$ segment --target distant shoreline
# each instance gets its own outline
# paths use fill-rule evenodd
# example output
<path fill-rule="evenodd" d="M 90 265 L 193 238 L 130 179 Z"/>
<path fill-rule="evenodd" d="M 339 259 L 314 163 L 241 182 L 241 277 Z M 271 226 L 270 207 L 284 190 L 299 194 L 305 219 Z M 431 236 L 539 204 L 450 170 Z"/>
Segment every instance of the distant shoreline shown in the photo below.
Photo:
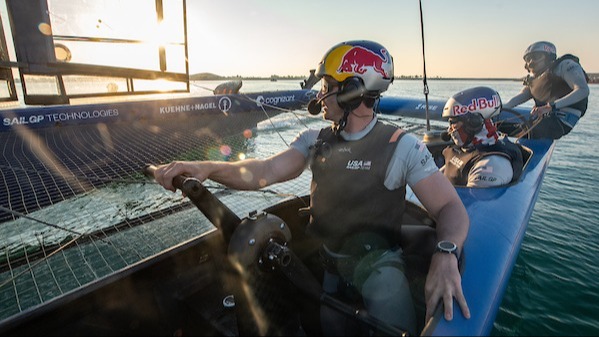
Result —
<path fill-rule="evenodd" d="M 286 80 L 302 80 L 307 78 L 307 76 L 297 76 L 287 75 L 285 76 L 273 75 L 269 77 L 241 76 L 222 76 L 210 73 L 198 73 L 190 75 L 190 80 L 205 80 L 203 81 L 212 80 L 265 80 L 269 81 Z M 430 77 L 426 80 L 452 80 L 475 81 L 516 81 L 521 82 L 525 78 L 465 78 L 443 77 Z M 599 83 L 599 73 L 587 73 L 590 79 L 589 83 L 594 84 Z M 397 80 L 423 80 L 423 77 L 411 76 L 399 76 L 394 78 Z"/>
<path fill-rule="evenodd" d="M 202 74 L 194 74 L 190 75 L 190 80 L 259 80 L 265 80 L 269 81 L 276 80 L 302 80 L 306 78 L 306 76 L 290 76 L 292 75 L 284 76 L 271 77 L 239 76 L 222 76 L 218 75 L 201 73 Z M 482 80 L 511 81 L 522 81 L 522 78 L 448 78 L 432 77 L 427 80 L 474 80 L 478 81 Z M 422 80 L 422 77 L 404 76 L 400 76 L 395 78 L 397 80 Z"/>

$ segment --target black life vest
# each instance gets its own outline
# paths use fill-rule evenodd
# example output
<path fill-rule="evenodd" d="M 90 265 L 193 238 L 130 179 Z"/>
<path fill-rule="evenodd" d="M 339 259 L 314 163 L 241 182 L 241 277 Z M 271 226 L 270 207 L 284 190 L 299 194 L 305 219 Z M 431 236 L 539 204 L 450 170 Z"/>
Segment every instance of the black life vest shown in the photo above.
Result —
<path fill-rule="evenodd" d="M 399 239 L 400 227 L 405 207 L 405 186 L 395 190 L 389 190 L 384 185 L 388 165 L 404 132 L 395 126 L 385 124 L 379 121 L 365 137 L 356 141 L 346 141 L 334 134 L 332 128 L 325 128 L 320 131 L 312 160 L 311 167 L 313 176 L 311 186 L 311 218 L 307 229 L 309 233 L 321 238 L 330 249 L 338 251 L 349 236 L 358 233 L 373 233 L 385 239 L 390 246 Z"/>
<path fill-rule="evenodd" d="M 503 156 L 510 160 L 513 172 L 512 182 L 516 181 L 520 176 L 522 172 L 524 163 L 522 153 L 519 145 L 513 143 L 505 137 L 496 142 L 494 145 L 486 146 L 478 146 L 472 149 L 472 151 L 464 152 L 461 148 L 456 145 L 445 148 L 443 152 L 446 164 L 444 170 L 444 175 L 456 186 L 466 186 L 468 181 L 468 176 L 471 169 L 478 161 L 487 156 L 494 155 L 498 155 Z M 459 162 L 461 165 L 452 164 L 452 162 Z"/>
<path fill-rule="evenodd" d="M 561 77 L 554 74 L 554 69 L 563 61 L 568 59 L 579 63 L 579 58 L 570 54 L 566 54 L 555 60 L 548 69 L 536 78 L 530 76 L 525 80 L 525 84 L 529 87 L 536 106 L 541 106 L 554 101 L 570 93 L 572 89 Z M 588 97 L 568 106 L 581 111 L 581 116 L 584 116 L 587 109 L 588 101 Z M 583 69 L 587 83 L 589 82 L 589 77 Z"/>

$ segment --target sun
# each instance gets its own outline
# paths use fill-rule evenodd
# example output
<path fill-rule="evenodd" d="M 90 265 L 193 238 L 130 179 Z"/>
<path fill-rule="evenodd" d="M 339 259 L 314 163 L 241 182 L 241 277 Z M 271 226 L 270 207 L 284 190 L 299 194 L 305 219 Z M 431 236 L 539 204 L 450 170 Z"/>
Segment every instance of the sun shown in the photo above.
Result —
<path fill-rule="evenodd" d="M 154 0 L 119 1 L 120 2 L 98 0 L 93 2 L 76 2 L 67 7 L 50 7 L 49 11 L 52 27 L 45 29 L 50 34 L 55 34 L 57 61 L 92 64 L 183 73 L 186 69 L 185 60 L 185 37 L 183 1 L 166 1 L 158 2 Z M 118 11 L 113 7 L 118 3 Z M 62 40 L 56 36 L 65 36 Z M 59 16 L 53 13 L 64 13 Z"/>

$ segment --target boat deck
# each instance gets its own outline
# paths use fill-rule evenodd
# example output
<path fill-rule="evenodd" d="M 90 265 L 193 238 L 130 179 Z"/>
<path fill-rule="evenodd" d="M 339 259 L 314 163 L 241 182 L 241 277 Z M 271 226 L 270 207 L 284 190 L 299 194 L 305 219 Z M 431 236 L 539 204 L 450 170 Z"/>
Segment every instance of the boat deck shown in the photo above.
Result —
<path fill-rule="evenodd" d="M 228 160 L 254 152 L 253 136 L 258 122 L 286 110 L 270 110 L 266 116 L 263 109 L 247 109 L 243 112 L 224 114 L 218 110 L 212 113 L 189 112 L 157 117 L 146 111 L 151 118 L 136 118 L 132 121 L 121 107 L 122 120 L 96 123 L 67 123 L 0 130 L 2 157 L 0 164 L 0 182 L 7 193 L 0 194 L 0 321 L 121 270 L 210 230 L 214 227 L 188 200 L 166 190 L 144 176 L 141 169 L 147 164 L 192 159 Z M 281 187 L 274 192 L 255 192 L 231 201 L 231 208 L 241 216 L 286 197 L 297 187 Z M 213 184 L 214 194 L 227 199 L 231 193 Z"/>

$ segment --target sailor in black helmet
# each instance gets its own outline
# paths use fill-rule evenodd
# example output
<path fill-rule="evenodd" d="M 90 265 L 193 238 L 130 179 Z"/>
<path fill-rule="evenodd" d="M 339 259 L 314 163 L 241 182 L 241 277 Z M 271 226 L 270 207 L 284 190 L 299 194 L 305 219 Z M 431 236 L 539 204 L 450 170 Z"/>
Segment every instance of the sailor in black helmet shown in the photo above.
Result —
<path fill-rule="evenodd" d="M 534 98 L 535 105 L 531 113 L 535 119 L 528 136 L 532 138 L 543 138 L 558 139 L 569 133 L 586 111 L 588 102 L 589 91 L 587 75 L 581 66 L 578 57 L 568 54 L 557 58 L 556 47 L 552 43 L 545 41 L 539 41 L 529 45 L 524 54 L 525 67 L 529 73 L 525 81 L 525 85 L 520 93 L 504 104 L 503 107 L 509 109 L 528 101 Z"/>
<path fill-rule="evenodd" d="M 494 89 L 487 87 L 475 87 L 458 92 L 448 100 L 443 110 L 442 117 L 448 119 L 449 124 L 448 132 L 455 144 L 448 147 L 443 151 L 445 164 L 441 169 L 445 176 L 456 186 L 481 187 L 489 187 L 505 185 L 518 179 L 521 173 L 523 165 L 522 153 L 518 145 L 513 143 L 504 135 L 500 134 L 491 118 L 499 113 L 501 109 L 501 99 L 499 95 Z"/>
<path fill-rule="evenodd" d="M 184 174 L 201 180 L 210 179 L 235 189 L 254 190 L 298 177 L 309 166 L 312 171 L 310 210 L 311 219 L 306 232 L 322 242 L 322 262 L 326 270 L 323 281 L 323 291 L 359 306 L 376 318 L 412 334 L 417 334 L 417 320 L 408 282 L 403 270 L 403 256 L 399 238 L 402 216 L 404 212 L 406 184 L 410 186 L 422 204 L 436 221 L 436 238 L 440 242 L 427 248 L 433 253 L 425 285 L 426 319 L 431 318 L 437 307 L 442 304 L 445 319 L 452 320 L 454 298 L 465 318 L 471 317 L 462 289 L 458 262 L 469 227 L 469 217 L 455 189 L 437 168 L 427 147 L 416 137 L 393 125 L 380 122 L 372 107 L 381 93 L 387 90 L 394 78 L 393 58 L 387 49 L 377 42 L 360 40 L 343 42 L 332 47 L 323 57 L 315 73 L 321 80 L 321 88 L 310 108 L 312 114 L 323 110 L 325 119 L 332 122 L 331 126 L 320 129 L 308 129 L 300 133 L 287 149 L 266 159 L 250 159 L 234 162 L 201 161 L 193 162 L 174 162 L 159 167 L 155 173 L 156 181 L 173 192 L 172 180 L 176 175 Z M 326 335 L 370 335 L 380 333 L 326 306 L 321 306 L 322 333 Z"/>

